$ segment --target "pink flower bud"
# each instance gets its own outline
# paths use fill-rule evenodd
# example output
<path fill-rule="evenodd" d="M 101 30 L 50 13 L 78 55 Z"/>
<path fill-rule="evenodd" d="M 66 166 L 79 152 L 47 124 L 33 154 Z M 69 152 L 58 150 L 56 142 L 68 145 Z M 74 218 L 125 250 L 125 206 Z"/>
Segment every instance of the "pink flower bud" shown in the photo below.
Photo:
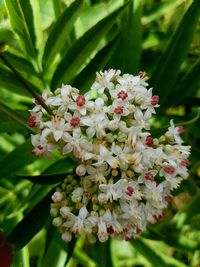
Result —
<path fill-rule="evenodd" d="M 159 100 L 159 96 L 157 95 L 155 95 L 151 97 L 151 105 L 155 106 L 156 105 L 158 104 Z"/>
<path fill-rule="evenodd" d="M 35 127 L 36 123 L 36 116 L 32 115 L 28 118 L 28 123 L 29 127 Z"/>

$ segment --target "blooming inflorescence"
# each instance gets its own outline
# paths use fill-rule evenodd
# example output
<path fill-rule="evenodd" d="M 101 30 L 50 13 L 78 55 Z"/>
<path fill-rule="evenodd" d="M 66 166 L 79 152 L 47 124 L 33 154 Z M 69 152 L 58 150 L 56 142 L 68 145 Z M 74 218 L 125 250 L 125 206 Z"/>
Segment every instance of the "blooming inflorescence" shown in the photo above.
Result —
<path fill-rule="evenodd" d="M 50 212 L 53 217 L 53 223 L 61 231 L 63 240 L 70 241 L 73 235 L 80 235 L 85 234 L 92 243 L 97 236 L 100 241 L 106 241 L 110 235 L 120 239 L 132 240 L 144 230 L 148 222 L 153 223 L 161 218 L 163 210 L 172 198 L 171 191 L 179 186 L 180 182 L 188 176 L 187 169 L 190 147 L 184 146 L 180 135 L 183 131 L 183 127 L 175 127 L 172 120 L 166 133 L 158 138 L 153 138 L 150 133 L 150 125 L 149 120 L 155 112 L 155 108 L 158 107 L 159 97 L 152 94 L 152 89 L 147 89 L 148 84 L 144 73 L 140 73 L 136 76 L 127 74 L 121 75 L 119 70 L 110 69 L 106 71 L 97 73 L 96 79 L 89 92 L 82 94 L 75 88 L 69 85 L 63 85 L 53 94 L 47 91 L 43 92 L 42 99 L 51 110 L 53 115 L 49 116 L 42 106 L 36 101 L 28 122 L 30 127 L 35 127 L 39 133 L 32 136 L 35 156 L 48 156 L 53 150 L 58 149 L 64 155 L 72 153 L 77 160 L 78 164 L 75 175 L 69 175 L 53 195 Z"/>

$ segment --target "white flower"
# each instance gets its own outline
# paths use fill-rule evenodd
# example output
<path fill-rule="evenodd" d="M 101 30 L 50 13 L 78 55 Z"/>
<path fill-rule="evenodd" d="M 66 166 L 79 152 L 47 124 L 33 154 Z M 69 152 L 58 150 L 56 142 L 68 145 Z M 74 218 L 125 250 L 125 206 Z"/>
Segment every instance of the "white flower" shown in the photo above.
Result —
<path fill-rule="evenodd" d="M 123 149 L 119 146 L 114 143 L 113 142 L 111 149 L 111 150 L 113 153 L 113 154 L 117 155 L 117 159 L 119 162 L 120 169 L 125 170 L 128 168 L 128 164 L 130 163 L 131 155 L 133 153 L 131 147 L 129 145 L 125 145 Z"/>
<path fill-rule="evenodd" d="M 43 132 L 41 135 L 31 135 L 31 141 L 34 147 L 33 152 L 35 155 L 36 156 L 43 156 L 48 157 L 51 153 L 51 152 L 57 148 L 57 145 L 53 143 L 48 142 L 47 138 L 46 140 L 46 135 L 44 131 Z"/>
<path fill-rule="evenodd" d="M 102 145 L 99 145 L 99 155 L 97 156 L 98 162 L 93 164 L 94 166 L 98 166 L 102 164 L 104 161 L 108 163 L 113 169 L 116 169 L 118 167 L 119 163 L 119 162 L 106 147 Z"/>
<path fill-rule="evenodd" d="M 85 95 L 80 95 L 76 93 L 75 93 L 73 94 L 72 95 L 73 101 L 70 102 L 69 107 L 70 110 L 74 111 L 74 110 L 79 112 L 82 115 L 86 115 L 87 111 L 87 109 L 89 109 L 91 105 L 91 101 L 89 101 L 90 97 L 90 93 L 86 93 Z"/>
<path fill-rule="evenodd" d="M 104 193 L 100 193 L 98 197 L 99 201 L 106 202 L 109 200 L 110 202 L 118 200 L 122 196 L 123 192 L 124 184 L 125 186 L 126 180 L 124 179 L 120 179 L 119 181 L 114 184 L 100 184 L 99 187 L 100 191 Z"/>
<path fill-rule="evenodd" d="M 79 211 L 79 213 L 77 217 L 76 215 L 76 219 L 74 224 L 72 228 L 72 232 L 82 234 L 84 233 L 84 228 L 85 220 L 88 214 L 87 208 L 84 205 Z"/>
<path fill-rule="evenodd" d="M 178 130 L 178 127 L 175 127 L 173 121 L 174 120 L 170 120 L 170 125 L 171 125 L 168 129 L 169 132 L 173 137 L 175 141 L 178 145 L 181 145 L 183 142 L 182 137 L 181 139 L 180 134 Z"/>
<path fill-rule="evenodd" d="M 63 148 L 62 152 L 63 154 L 67 154 L 73 151 L 74 151 L 77 156 L 79 152 L 80 154 L 81 149 L 80 144 L 80 133 L 73 132 L 73 135 L 68 134 L 70 133 L 65 132 L 63 135 L 63 140 L 67 143 Z"/>
<path fill-rule="evenodd" d="M 95 133 L 98 139 L 99 137 L 100 139 L 105 136 L 105 130 L 107 123 L 107 119 L 105 115 L 105 114 L 100 113 L 98 114 L 92 114 L 92 115 L 81 118 L 81 124 L 85 126 L 89 126 L 86 131 L 87 136 L 90 138 L 94 137 Z"/>
<path fill-rule="evenodd" d="M 54 137 L 55 141 L 56 141 L 60 140 L 63 136 L 64 132 L 68 130 L 68 128 L 66 124 L 65 125 L 65 121 L 64 119 L 57 116 L 52 116 L 51 121 L 48 121 L 44 123 L 44 126 L 48 128 L 46 129 L 50 132 L 48 133 L 52 133 Z"/>
<path fill-rule="evenodd" d="M 119 70 L 109 69 L 108 71 L 104 71 L 104 72 L 101 71 L 96 73 L 96 80 L 94 84 L 93 84 L 91 88 L 94 89 L 98 90 L 98 93 L 101 94 L 103 93 L 106 88 L 110 90 L 114 88 L 114 83 L 112 82 L 120 73 L 120 71 Z"/>
<path fill-rule="evenodd" d="M 146 199 L 151 202 L 152 205 L 157 208 L 160 208 L 162 204 L 163 185 L 162 183 L 158 184 L 157 183 L 152 181 L 153 182 L 148 181 L 147 183 L 146 181 L 146 186 L 144 190 L 144 195 L 145 199 Z"/>

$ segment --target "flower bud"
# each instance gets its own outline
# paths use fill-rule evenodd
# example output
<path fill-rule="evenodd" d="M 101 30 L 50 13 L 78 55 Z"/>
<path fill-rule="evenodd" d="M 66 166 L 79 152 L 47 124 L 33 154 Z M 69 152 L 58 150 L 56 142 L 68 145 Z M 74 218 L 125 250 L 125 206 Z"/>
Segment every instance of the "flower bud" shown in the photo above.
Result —
<path fill-rule="evenodd" d="M 63 198 L 63 197 L 62 193 L 56 191 L 52 196 L 52 200 L 55 202 L 60 202 Z"/>
<path fill-rule="evenodd" d="M 76 174 L 79 176 L 84 176 L 86 173 L 86 169 L 84 164 L 80 164 L 76 169 Z"/>
<path fill-rule="evenodd" d="M 62 225 L 62 218 L 61 217 L 57 217 L 53 219 L 52 224 L 56 227 L 58 227 Z"/>
<path fill-rule="evenodd" d="M 63 218 L 67 218 L 68 214 L 69 216 L 70 211 L 69 207 L 63 207 L 61 208 L 60 209 L 60 213 Z"/>
<path fill-rule="evenodd" d="M 70 232 L 66 232 L 61 235 L 63 236 L 61 236 L 64 241 L 69 242 L 72 240 L 72 233 Z"/>
<path fill-rule="evenodd" d="M 53 207 L 51 208 L 50 209 L 50 213 L 52 217 L 54 217 L 58 216 L 59 211 L 58 213 L 59 209 L 54 207 Z"/>
<path fill-rule="evenodd" d="M 113 143 L 114 142 L 114 138 L 113 134 L 109 133 L 107 134 L 106 134 L 105 138 L 108 143 Z"/>

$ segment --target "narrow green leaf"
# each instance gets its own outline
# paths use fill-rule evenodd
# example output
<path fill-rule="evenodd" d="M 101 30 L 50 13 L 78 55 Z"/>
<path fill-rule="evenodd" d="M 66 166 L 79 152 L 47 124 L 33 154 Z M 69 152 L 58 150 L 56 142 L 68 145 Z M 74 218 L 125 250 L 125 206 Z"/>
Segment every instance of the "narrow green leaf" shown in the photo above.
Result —
<path fill-rule="evenodd" d="M 34 69 L 32 64 L 20 54 L 16 51 L 12 49 L 10 49 L 6 51 L 5 50 L 4 55 L 12 65 L 24 78 L 25 79 L 31 83 L 33 87 L 42 90 L 43 86 L 41 79 L 38 76 L 38 75 Z"/>
<path fill-rule="evenodd" d="M 0 87 L 3 88 L 4 88 L 12 92 L 25 96 L 30 96 L 21 86 L 21 85 L 14 75 L 12 75 L 14 74 L 0 65 Z"/>
<path fill-rule="evenodd" d="M 176 260 L 176 259 L 166 255 L 162 252 L 156 248 L 156 250 L 153 246 L 153 242 L 144 240 L 143 238 L 137 238 L 135 241 L 131 242 L 132 246 L 140 253 L 155 267 L 167 267 L 171 266 L 176 267 L 186 267 L 186 265 L 178 260 Z"/>
<path fill-rule="evenodd" d="M 68 157 L 60 160 L 59 160 L 48 167 L 48 168 L 42 173 L 47 175 L 50 174 L 63 174 L 72 172 L 72 171 L 76 164 L 75 161 L 74 161 Z"/>
<path fill-rule="evenodd" d="M 9 41 L 13 38 L 13 34 L 9 29 L 5 28 L 0 28 L 0 47 L 8 43 L 9 43 Z"/>
<path fill-rule="evenodd" d="M 54 74 L 52 81 L 52 88 L 54 89 L 59 86 L 63 83 L 68 83 L 80 72 L 83 67 L 83 65 L 97 48 L 101 40 L 106 34 L 112 26 L 118 17 L 124 9 L 125 5 L 98 23 L 88 31 L 71 47 L 58 66 Z"/>
<path fill-rule="evenodd" d="M 95 72 L 100 70 L 104 68 L 109 60 L 113 53 L 113 51 L 120 37 L 121 33 L 121 31 L 115 38 L 102 49 L 97 53 L 97 54 L 90 62 L 80 73 L 75 79 L 73 83 L 74 86 L 81 89 L 79 89 L 81 93 L 83 93 L 87 92 L 90 88 L 95 79 Z"/>
<path fill-rule="evenodd" d="M 42 28 L 41 24 L 40 11 L 40 0 L 28 0 L 30 1 L 30 5 L 33 13 L 33 22 L 32 22 L 34 30 L 34 35 L 35 37 L 34 42 L 34 46 L 35 48 L 38 52 L 38 58 L 39 56 L 40 57 L 43 51 L 44 47 L 44 42 Z M 39 62 L 40 62 L 40 58 L 39 57 Z M 40 67 L 41 69 L 41 66 Z"/>
<path fill-rule="evenodd" d="M 47 69 L 48 71 L 48 68 L 54 60 L 57 54 L 60 53 L 63 48 L 66 47 L 69 35 L 74 25 L 75 20 L 76 20 L 79 15 L 83 2 L 83 0 L 76 0 L 76 1 L 72 3 L 70 7 L 65 10 L 55 23 L 51 31 L 47 41 L 46 44 L 43 58 L 43 62 Z"/>
<path fill-rule="evenodd" d="M 108 241 L 104 243 L 98 242 L 97 241 L 94 245 L 93 257 L 95 261 L 96 263 L 97 261 L 97 266 L 108 266 L 112 267 L 113 266 L 112 264 L 111 253 L 111 249 L 110 244 L 111 246 L 110 238 Z M 99 256 L 100 254 L 101 256 L 101 257 Z"/>
<path fill-rule="evenodd" d="M 6 5 L 11 25 L 13 30 L 17 35 L 22 48 L 27 57 L 35 58 L 35 52 L 33 42 L 31 38 L 31 36 L 30 29 L 31 31 L 33 30 L 29 27 L 28 29 L 26 18 L 28 18 L 23 12 L 23 10 L 19 0 L 5 0 Z"/>
<path fill-rule="evenodd" d="M 158 19 L 164 15 L 168 12 L 170 12 L 178 6 L 185 2 L 185 0 L 169 0 L 165 2 L 163 2 L 156 4 L 154 9 L 149 11 L 149 12 L 142 17 L 142 24 L 145 25 L 152 22 L 153 21 L 157 19 Z"/>
<path fill-rule="evenodd" d="M 18 178 L 30 180 L 31 182 L 41 184 L 56 184 L 64 180 L 65 177 L 66 179 L 67 174 L 71 173 L 76 165 L 74 161 L 69 158 L 64 158 L 66 159 L 62 159 L 56 162 L 46 169 L 41 175 L 35 176 L 31 176 L 23 175 L 25 176 L 19 175 L 14 175 L 18 177 Z"/>
<path fill-rule="evenodd" d="M 25 176 L 19 175 L 15 175 L 17 178 L 24 179 L 28 180 L 36 184 L 50 185 L 57 184 L 62 181 L 66 178 L 67 173 L 62 173 L 64 174 L 47 175 L 30 176 L 26 175 Z"/>
<path fill-rule="evenodd" d="M 27 140 L 27 141 L 18 147 L 13 151 L 4 157 L 0 162 L 0 178 L 6 177 L 8 176 L 17 170 L 30 163 L 36 160 L 37 159 L 32 153 L 32 145 L 30 141 L 30 139 Z"/>
<path fill-rule="evenodd" d="M 32 128 L 28 127 L 27 123 L 25 119 L 26 118 L 24 118 L 15 111 L 14 111 L 7 106 L 0 102 L 0 111 L 7 115 L 18 123 L 25 128 L 26 128 L 31 131 L 34 132 Z"/>
<path fill-rule="evenodd" d="M 151 79 L 150 84 L 152 84 L 154 88 L 154 93 L 159 94 L 161 99 L 161 103 L 164 103 L 167 97 L 171 92 L 177 78 L 180 67 L 182 63 L 185 59 L 187 55 L 189 47 L 193 37 L 198 20 L 200 12 L 200 0 L 194 0 L 184 16 L 178 28 L 171 39 L 169 44 L 165 51 L 162 55 L 155 68 Z M 170 99 L 170 104 L 174 105 L 173 104 L 173 99 Z"/>
<path fill-rule="evenodd" d="M 51 200 L 52 191 L 47 194 L 47 196 L 38 203 L 15 227 L 10 234 L 7 239 L 8 242 L 13 244 L 14 245 L 16 249 L 20 249 L 24 247 L 44 226 L 49 216 L 49 207 Z"/>
<path fill-rule="evenodd" d="M 12 133 L 19 130 L 23 130 L 24 128 L 23 126 L 18 123 L 11 120 L 6 121 L 8 122 L 0 122 L 0 133 L 4 132 L 8 132 Z M 1 111 L 0 114 L 1 116 Z"/>
<path fill-rule="evenodd" d="M 173 104 L 175 105 L 181 103 L 182 100 L 186 97 L 190 96 L 194 96 L 196 92 L 200 89 L 200 74 L 199 76 L 200 70 L 200 59 L 196 61 L 190 69 L 176 85 L 173 90 L 173 91 L 168 98 L 168 100 L 171 99 L 173 99 Z M 179 97 L 176 96 L 178 95 Z"/>
<path fill-rule="evenodd" d="M 123 73 L 129 73 L 136 74 L 139 70 L 139 66 L 141 54 L 141 39 L 142 37 L 141 18 L 143 6 L 143 1 L 139 0 L 131 0 L 126 14 L 124 14 L 124 18 L 122 18 L 123 22 L 125 25 L 121 38 L 117 46 L 112 58 L 111 62 L 114 68 L 118 68 L 122 70 Z"/>
<path fill-rule="evenodd" d="M 186 224 L 189 223 L 190 219 L 196 214 L 200 213 L 199 203 L 200 201 L 200 193 L 197 193 L 192 199 L 192 200 L 189 204 L 185 209 L 181 211 L 175 216 L 174 221 L 176 224 L 178 229 L 181 229 L 185 223 Z"/>

